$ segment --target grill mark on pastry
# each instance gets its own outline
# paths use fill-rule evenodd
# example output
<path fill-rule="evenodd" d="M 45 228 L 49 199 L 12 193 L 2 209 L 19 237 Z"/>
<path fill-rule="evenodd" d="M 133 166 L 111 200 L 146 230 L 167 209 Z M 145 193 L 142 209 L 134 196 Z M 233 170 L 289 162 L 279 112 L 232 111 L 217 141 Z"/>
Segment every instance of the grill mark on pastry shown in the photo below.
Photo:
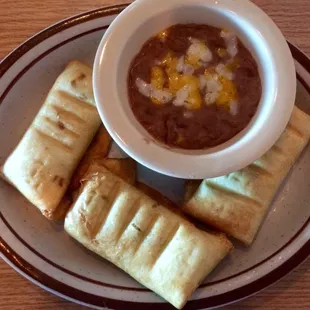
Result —
<path fill-rule="evenodd" d="M 58 184 L 59 187 L 62 187 L 64 185 L 65 179 L 62 177 L 55 175 L 52 180 L 52 182 Z"/>
<path fill-rule="evenodd" d="M 261 175 L 267 177 L 273 177 L 273 174 L 268 171 L 265 169 L 261 167 L 254 162 L 254 163 L 251 164 L 246 168 L 258 174 L 259 175 Z"/>
<path fill-rule="evenodd" d="M 55 104 L 53 104 L 49 107 L 55 111 L 58 117 L 60 117 L 60 116 L 65 119 L 69 122 L 72 121 L 77 123 L 78 124 L 82 125 L 86 124 L 85 120 L 73 112 L 67 110 Z"/>
<path fill-rule="evenodd" d="M 37 191 L 38 192 L 43 185 L 42 181 L 38 180 L 36 180 L 37 175 L 39 175 L 44 168 L 44 163 L 40 161 L 35 161 L 36 165 L 29 173 L 29 174 L 31 178 L 28 183 L 29 184 L 33 187 L 33 189 Z"/>
<path fill-rule="evenodd" d="M 86 228 L 86 230 L 90 237 L 92 234 L 91 235 L 92 228 L 91 230 L 92 226 L 87 219 L 84 213 L 82 212 L 80 211 L 82 210 L 78 210 L 80 220 L 84 225 Z"/>
<path fill-rule="evenodd" d="M 66 136 L 70 137 L 74 139 L 78 139 L 80 136 L 80 135 L 70 129 L 65 126 L 65 124 L 59 121 L 52 120 L 52 119 L 46 116 L 45 115 L 44 120 L 47 122 L 52 126 L 58 131 L 61 130 L 63 135 L 68 135 Z"/>
<path fill-rule="evenodd" d="M 275 144 L 270 150 L 278 154 L 278 155 L 285 156 L 285 152 L 281 149 L 283 148 L 281 148 Z"/>
<path fill-rule="evenodd" d="M 151 264 L 152 267 L 154 267 L 156 263 L 169 245 L 172 241 L 177 233 L 181 226 L 178 222 L 176 225 L 172 226 L 172 227 L 167 233 L 164 240 L 161 244 L 159 249 L 156 254 L 156 255 L 153 256 L 153 260 Z"/>
<path fill-rule="evenodd" d="M 289 123 L 286 128 L 287 131 L 290 132 L 295 135 L 301 138 L 304 138 L 304 136 L 302 132 L 301 132 L 294 126 L 290 123 Z"/>
<path fill-rule="evenodd" d="M 141 235 L 143 234 L 143 236 L 140 240 L 136 245 L 136 247 L 133 251 L 133 255 L 136 255 L 147 237 L 157 221 L 159 217 L 159 216 L 157 213 L 155 216 L 151 218 L 146 229 L 142 230 Z"/>
<path fill-rule="evenodd" d="M 115 239 L 115 243 L 118 243 L 121 238 L 123 234 L 127 228 L 131 223 L 134 218 L 138 212 L 140 208 L 140 205 L 141 197 L 136 197 L 138 198 L 134 200 L 129 210 L 126 210 L 127 215 L 124 219 L 120 229 L 119 230 L 117 234 Z"/>
<path fill-rule="evenodd" d="M 91 190 L 93 191 L 90 191 L 88 196 L 87 197 L 85 201 L 86 206 L 87 205 L 91 204 L 91 202 L 92 202 L 94 198 L 98 196 L 95 190 Z"/>
<path fill-rule="evenodd" d="M 231 179 L 233 182 L 240 183 L 240 177 L 239 179 L 240 172 L 238 171 L 231 173 L 227 175 L 226 176 L 227 179 Z"/>
<path fill-rule="evenodd" d="M 77 86 L 77 84 L 80 80 L 81 81 L 86 78 L 86 75 L 84 73 L 80 73 L 75 79 L 72 79 L 70 83 L 72 87 L 76 88 Z"/>
<path fill-rule="evenodd" d="M 38 160 L 37 160 L 33 163 L 36 164 L 35 167 L 32 168 L 29 174 L 33 179 L 43 168 L 44 166 L 44 163 L 42 161 Z"/>
<path fill-rule="evenodd" d="M 48 134 L 43 132 L 41 129 L 37 128 L 35 128 L 36 133 L 43 139 L 47 140 L 55 146 L 62 149 L 63 150 L 70 153 L 73 151 L 72 147 L 71 147 L 63 142 L 53 137 Z"/>
<path fill-rule="evenodd" d="M 33 183 L 33 188 L 37 191 L 39 191 L 39 188 L 43 185 L 42 182 L 37 182 Z"/>
<path fill-rule="evenodd" d="M 234 175 L 233 174 L 232 179 L 233 181 L 237 183 L 241 182 L 240 181 L 240 179 Z"/>
<path fill-rule="evenodd" d="M 139 227 L 134 223 L 131 224 L 137 231 L 141 232 L 142 231 L 140 227 Z"/>
<path fill-rule="evenodd" d="M 100 195 L 100 198 L 104 200 L 105 198 L 107 201 L 107 206 L 104 208 L 100 208 L 102 209 L 98 216 L 97 220 L 94 226 L 92 233 L 92 239 L 96 237 L 100 230 L 101 231 L 104 226 L 109 215 L 113 207 L 117 197 L 118 196 L 121 189 L 121 183 L 120 181 L 116 181 L 111 192 L 107 197 Z"/>
<path fill-rule="evenodd" d="M 239 201 L 241 203 L 246 203 L 254 205 L 260 208 L 264 206 L 263 205 L 254 199 L 244 195 L 231 190 L 226 188 L 226 187 L 215 184 L 210 180 L 209 181 L 205 181 L 206 186 L 207 186 L 214 191 L 218 192 L 219 195 L 225 195 L 229 197 Z"/>
<path fill-rule="evenodd" d="M 79 96 L 75 94 L 73 94 L 63 90 L 58 90 L 59 95 L 67 98 L 71 100 L 72 100 L 72 104 L 77 106 L 80 108 L 86 109 L 90 111 L 97 111 L 96 107 L 93 105 L 87 102 L 87 98 L 84 93 Z M 71 99 L 73 98 L 74 100 Z"/>

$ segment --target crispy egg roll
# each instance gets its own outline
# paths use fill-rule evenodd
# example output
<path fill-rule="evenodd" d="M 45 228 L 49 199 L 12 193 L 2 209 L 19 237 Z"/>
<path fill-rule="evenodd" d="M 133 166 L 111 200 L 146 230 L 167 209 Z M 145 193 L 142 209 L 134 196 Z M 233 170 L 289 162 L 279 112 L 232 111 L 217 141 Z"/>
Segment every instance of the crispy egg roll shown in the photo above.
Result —
<path fill-rule="evenodd" d="M 310 135 L 310 116 L 299 109 L 295 106 L 290 121 L 285 130 L 279 139 L 269 151 L 259 159 L 242 170 L 234 172 L 228 175 L 204 180 L 190 199 L 184 203 L 183 211 L 203 222 L 222 231 L 248 245 L 252 243 L 265 215 L 267 210 L 279 187 L 302 151 L 308 143 Z"/>
<path fill-rule="evenodd" d="M 14 186 L 50 220 L 57 216 L 57 208 L 69 184 L 74 171 L 99 127 L 100 123 L 100 118 L 96 108 L 92 88 L 92 69 L 79 61 L 71 61 L 60 76 L 56 80 L 45 101 L 32 123 L 15 149 L 7 159 L 2 168 L 2 172 L 6 180 Z"/>
<path fill-rule="evenodd" d="M 102 166 L 95 165 L 90 168 L 87 179 L 79 196 L 65 218 L 65 229 L 67 233 L 86 247 L 114 264 L 129 274 L 139 282 L 164 298 L 177 308 L 181 309 L 197 287 L 204 279 L 228 253 L 233 246 L 224 235 L 217 236 L 201 231 L 187 221 L 156 202 L 120 178 L 114 175 Z"/>

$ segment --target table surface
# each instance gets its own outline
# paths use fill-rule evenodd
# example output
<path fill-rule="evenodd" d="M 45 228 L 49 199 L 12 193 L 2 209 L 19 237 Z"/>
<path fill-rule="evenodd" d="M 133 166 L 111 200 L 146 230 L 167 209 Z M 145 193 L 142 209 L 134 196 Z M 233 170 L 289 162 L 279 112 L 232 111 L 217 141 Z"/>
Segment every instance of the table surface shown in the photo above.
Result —
<path fill-rule="evenodd" d="M 35 33 L 60 20 L 81 12 L 101 7 L 100 6 L 129 2 L 125 0 L 95 0 L 89 1 L 69 0 L 65 1 L 57 0 L 0 0 L 0 59 L 4 58 L 9 52 Z M 233 305 L 222 308 L 226 310 L 241 309 L 310 309 L 310 259 L 289 275 L 271 287 L 256 295 Z M 66 301 L 45 291 L 29 282 L 9 267 L 5 262 L 0 259 L 0 309 L 9 310 L 17 309 L 30 310 L 36 309 L 79 310 L 87 308 Z M 310 0 L 252 0 L 272 17 L 288 39 L 299 47 L 310 56 Z"/>

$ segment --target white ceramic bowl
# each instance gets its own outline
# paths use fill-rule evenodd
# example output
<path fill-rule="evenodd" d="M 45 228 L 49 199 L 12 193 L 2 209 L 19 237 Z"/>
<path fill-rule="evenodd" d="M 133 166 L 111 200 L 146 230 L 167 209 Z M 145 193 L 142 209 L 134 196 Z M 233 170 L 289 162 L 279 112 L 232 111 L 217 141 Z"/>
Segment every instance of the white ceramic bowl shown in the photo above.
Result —
<path fill-rule="evenodd" d="M 130 156 L 140 163 L 158 172 L 176 177 L 197 179 L 208 178 L 223 175 L 242 168 L 254 161 L 266 152 L 275 142 L 283 131 L 289 120 L 294 103 L 296 91 L 296 80 L 294 63 L 286 41 L 278 28 L 266 14 L 251 2 L 246 0 L 138 0 L 126 8 L 113 22 L 104 35 L 100 44 L 95 58 L 93 79 L 94 91 L 98 109 L 103 122 L 115 142 Z M 149 38 L 160 31 L 176 23 L 199 23 L 232 30 L 252 53 L 258 65 L 263 89 L 262 96 L 257 112 L 247 127 L 231 140 L 214 148 L 204 150 L 190 151 L 170 148 L 154 140 L 138 122 L 130 108 L 127 95 L 127 85 L 128 69 L 134 57 Z"/>

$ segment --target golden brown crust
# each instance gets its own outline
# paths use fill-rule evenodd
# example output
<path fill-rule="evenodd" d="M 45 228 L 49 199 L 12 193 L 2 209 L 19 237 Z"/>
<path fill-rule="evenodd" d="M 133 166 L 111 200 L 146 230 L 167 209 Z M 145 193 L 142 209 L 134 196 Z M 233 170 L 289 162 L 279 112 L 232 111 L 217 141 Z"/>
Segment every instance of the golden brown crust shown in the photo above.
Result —
<path fill-rule="evenodd" d="M 76 61 L 72 61 L 67 66 L 62 74 L 58 77 L 39 112 L 18 145 L 6 161 L 3 167 L 3 173 L 8 181 L 12 184 L 47 217 L 52 219 L 59 203 L 65 192 L 75 169 L 97 130 L 100 123 L 100 118 L 96 109 L 92 89 L 92 70 L 86 65 Z"/>
<path fill-rule="evenodd" d="M 280 185 L 309 140 L 310 134 L 310 116 L 295 107 L 290 122 L 281 137 L 271 149 L 266 154 L 249 166 L 241 170 L 222 177 L 204 180 L 194 195 L 185 204 L 183 210 L 187 213 L 204 222 L 232 236 L 247 245 L 251 244 L 257 232 L 265 214 L 274 196 Z"/>
<path fill-rule="evenodd" d="M 70 235 L 92 251 L 103 257 L 128 273 L 138 281 L 160 295 L 178 308 L 182 308 L 197 286 L 202 282 L 205 277 L 227 254 L 233 246 L 224 235 L 217 236 L 201 231 L 184 219 L 159 204 L 101 166 L 95 165 L 88 171 L 83 189 L 73 206 L 68 213 L 65 220 L 65 229 Z"/>

